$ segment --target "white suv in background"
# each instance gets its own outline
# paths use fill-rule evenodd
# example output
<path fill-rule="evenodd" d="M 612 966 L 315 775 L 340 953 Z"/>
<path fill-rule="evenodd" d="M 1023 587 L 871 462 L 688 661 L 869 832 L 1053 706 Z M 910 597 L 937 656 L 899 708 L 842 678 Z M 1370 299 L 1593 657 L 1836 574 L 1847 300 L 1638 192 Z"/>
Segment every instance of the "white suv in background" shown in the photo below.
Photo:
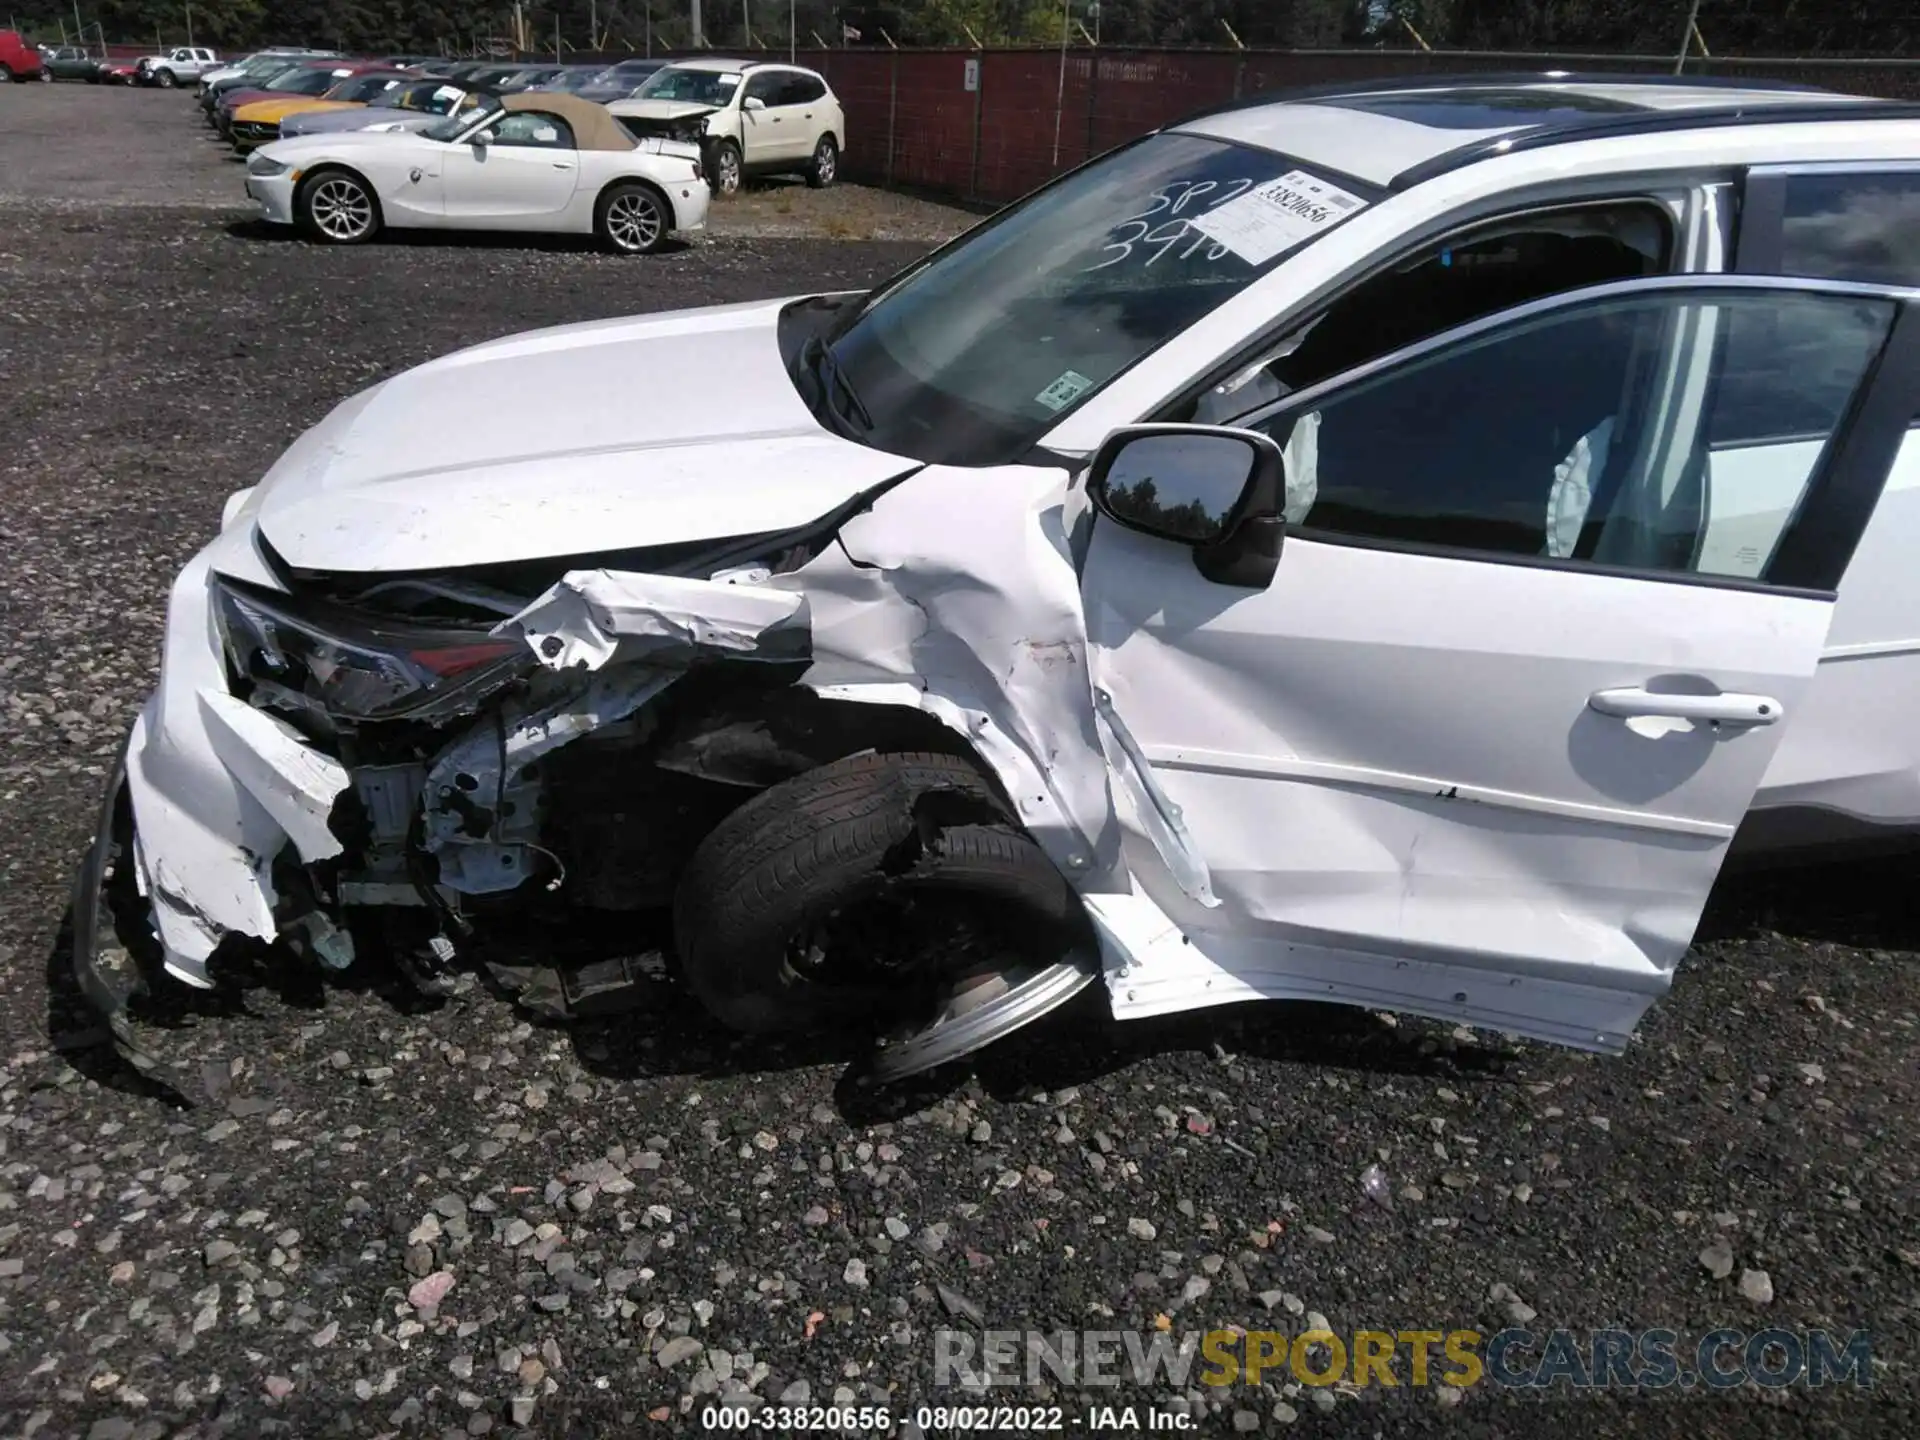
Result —
<path fill-rule="evenodd" d="M 822 76 L 813 70 L 786 64 L 705 58 L 677 62 L 655 72 L 630 99 L 613 102 L 608 108 L 636 135 L 701 140 L 706 151 L 707 169 L 716 194 L 736 194 L 747 174 L 801 174 L 815 189 L 833 184 L 846 139 L 844 110 Z"/>

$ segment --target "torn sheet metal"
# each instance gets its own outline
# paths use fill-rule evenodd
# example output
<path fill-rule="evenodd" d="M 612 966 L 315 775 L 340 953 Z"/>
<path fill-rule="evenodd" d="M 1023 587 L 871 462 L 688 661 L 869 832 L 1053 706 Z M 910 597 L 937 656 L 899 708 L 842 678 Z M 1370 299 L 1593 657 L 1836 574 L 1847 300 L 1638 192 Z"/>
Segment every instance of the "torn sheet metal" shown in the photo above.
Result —
<path fill-rule="evenodd" d="M 541 824 L 536 782 L 523 773 L 535 761 L 580 737 L 628 718 L 664 691 L 680 676 L 678 671 L 624 665 L 595 675 L 583 689 L 522 714 L 507 706 L 481 718 L 435 760 L 424 786 L 425 847 L 440 860 L 442 882 L 463 893 L 493 893 L 518 887 L 531 872 L 529 858 L 538 843 Z"/>
<path fill-rule="evenodd" d="M 918 707 L 963 735 L 996 774 L 1037 842 L 1080 890 L 1124 885 L 1112 798 L 1092 705 L 1079 586 L 1069 551 L 1063 503 L 1064 471 L 1006 466 L 985 472 L 932 468 L 884 494 L 840 530 L 837 543 L 794 574 L 773 577 L 769 586 L 803 589 L 810 606 L 813 662 L 802 682 L 830 698 Z M 993 492 L 993 504 L 979 503 L 982 491 Z"/>
<path fill-rule="evenodd" d="M 804 596 L 759 585 L 655 574 L 593 570 L 570 572 L 525 609 L 493 629 L 493 635 L 525 639 L 542 664 L 554 670 L 581 668 L 597 671 L 614 662 L 656 660 L 664 652 L 702 650 L 744 659 L 771 650 L 784 659 L 802 654 L 808 619 Z"/>
<path fill-rule="evenodd" d="M 328 825 L 335 803 L 350 783 L 347 769 L 339 761 L 312 748 L 292 726 L 224 692 L 203 690 L 199 696 L 208 738 L 219 758 L 291 839 L 303 860 L 314 862 L 340 854 L 343 847 Z"/>
<path fill-rule="evenodd" d="M 1185 822 L 1183 813 L 1154 778 L 1150 763 L 1115 708 L 1108 692 L 1096 685 L 1092 696 L 1108 765 L 1129 802 L 1133 816 L 1180 887 L 1190 898 L 1211 909 L 1221 904 L 1213 892 L 1208 867 Z"/>
<path fill-rule="evenodd" d="M 149 900 L 168 972 L 190 986 L 207 986 L 206 959 L 230 932 L 272 941 L 277 934 L 270 866 L 288 838 L 284 829 L 234 773 L 216 748 L 202 694 L 225 692 L 226 671 L 209 608 L 209 579 L 213 570 L 261 583 L 272 584 L 247 535 L 237 530 L 221 534 L 180 572 L 170 591 L 161 681 L 130 733 L 125 758 L 127 795 L 136 828 L 134 854 L 138 883 Z"/>

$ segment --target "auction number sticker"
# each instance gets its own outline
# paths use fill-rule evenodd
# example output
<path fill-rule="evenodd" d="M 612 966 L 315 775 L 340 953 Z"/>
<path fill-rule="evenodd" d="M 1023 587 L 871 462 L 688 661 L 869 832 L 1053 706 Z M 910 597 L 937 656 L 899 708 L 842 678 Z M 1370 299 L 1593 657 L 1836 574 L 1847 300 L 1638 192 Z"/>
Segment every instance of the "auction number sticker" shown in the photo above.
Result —
<path fill-rule="evenodd" d="M 1191 227 L 1226 247 L 1251 265 L 1260 265 L 1366 207 L 1366 201 L 1299 169 L 1251 188 L 1239 196 L 1191 218 Z"/>

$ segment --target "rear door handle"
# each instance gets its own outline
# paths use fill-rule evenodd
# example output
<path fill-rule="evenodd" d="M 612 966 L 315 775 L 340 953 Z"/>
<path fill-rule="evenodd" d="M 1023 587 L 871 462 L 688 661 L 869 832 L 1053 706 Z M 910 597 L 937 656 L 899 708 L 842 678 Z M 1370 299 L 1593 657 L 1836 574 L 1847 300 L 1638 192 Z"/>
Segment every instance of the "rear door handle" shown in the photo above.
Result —
<path fill-rule="evenodd" d="M 571 162 L 552 162 L 555 169 L 562 170 L 570 170 L 574 168 Z"/>
<path fill-rule="evenodd" d="M 1773 725 L 1784 715 L 1783 705 L 1774 698 L 1758 694 L 1726 693 L 1709 695 L 1653 692 L 1637 686 L 1596 691 L 1590 697 L 1589 706 L 1598 713 L 1625 718 L 1664 717 L 1745 726 Z"/>

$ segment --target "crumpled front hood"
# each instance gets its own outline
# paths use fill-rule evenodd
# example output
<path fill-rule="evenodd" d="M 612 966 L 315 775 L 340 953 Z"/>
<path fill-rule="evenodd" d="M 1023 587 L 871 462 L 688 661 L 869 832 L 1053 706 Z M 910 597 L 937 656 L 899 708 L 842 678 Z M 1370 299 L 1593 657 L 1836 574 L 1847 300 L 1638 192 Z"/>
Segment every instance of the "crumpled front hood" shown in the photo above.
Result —
<path fill-rule="evenodd" d="M 290 447 L 247 502 L 267 542 L 294 568 L 349 572 L 418 571 L 593 553 L 781 530 L 808 523 L 874 486 L 918 468 L 914 460 L 863 447 L 824 430 L 796 393 L 777 353 L 775 329 L 782 300 L 595 322 L 532 332 L 473 347 L 403 373 L 343 403 Z"/>
<path fill-rule="evenodd" d="M 636 98 L 616 102 L 608 107 L 616 116 L 654 120 L 670 121 L 707 115 L 715 112 L 720 107 L 699 102 Z"/>

